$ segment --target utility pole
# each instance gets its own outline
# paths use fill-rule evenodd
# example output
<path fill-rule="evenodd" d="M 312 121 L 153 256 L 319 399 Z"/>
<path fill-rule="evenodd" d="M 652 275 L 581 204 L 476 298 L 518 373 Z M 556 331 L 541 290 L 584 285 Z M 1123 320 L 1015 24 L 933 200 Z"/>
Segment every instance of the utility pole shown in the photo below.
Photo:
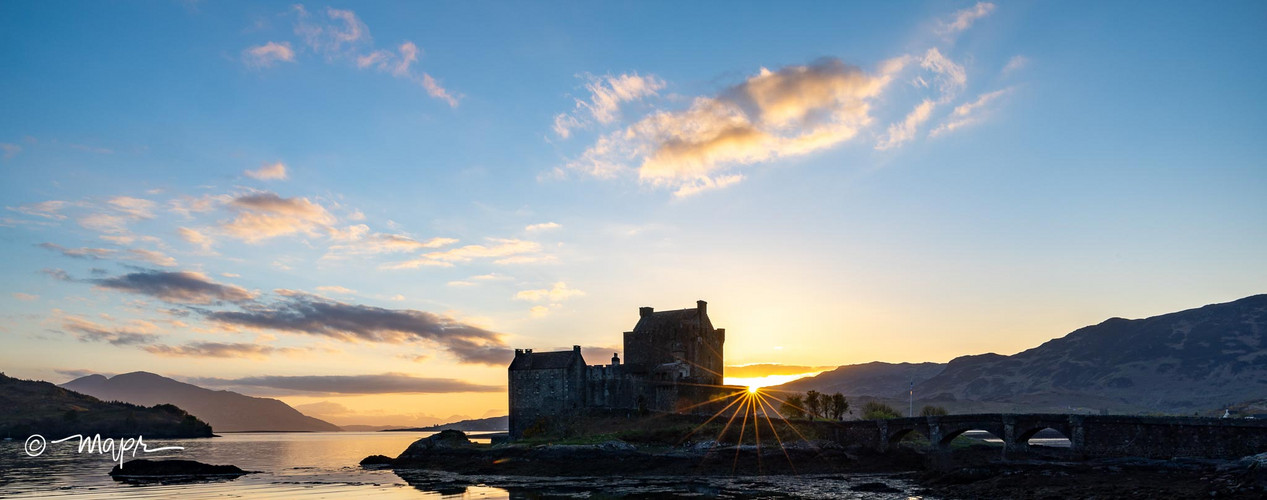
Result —
<path fill-rule="evenodd" d="M 910 399 L 908 411 L 908 417 L 913 417 L 913 385 L 914 381 L 912 377 L 910 385 L 910 392 L 909 390 Z"/>

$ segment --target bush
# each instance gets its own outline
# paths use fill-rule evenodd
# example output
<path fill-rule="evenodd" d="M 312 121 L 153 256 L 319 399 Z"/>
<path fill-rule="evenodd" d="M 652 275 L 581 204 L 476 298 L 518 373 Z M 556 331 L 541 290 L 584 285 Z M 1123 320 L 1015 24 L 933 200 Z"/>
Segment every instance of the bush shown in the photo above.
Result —
<path fill-rule="evenodd" d="M 927 405 L 922 408 L 920 415 L 923 416 L 939 416 L 948 415 L 948 411 L 944 407 Z"/>
<path fill-rule="evenodd" d="M 874 420 L 900 418 L 901 414 L 897 410 L 890 406 L 879 402 L 872 401 L 863 405 L 862 410 L 862 419 L 867 420 Z"/>

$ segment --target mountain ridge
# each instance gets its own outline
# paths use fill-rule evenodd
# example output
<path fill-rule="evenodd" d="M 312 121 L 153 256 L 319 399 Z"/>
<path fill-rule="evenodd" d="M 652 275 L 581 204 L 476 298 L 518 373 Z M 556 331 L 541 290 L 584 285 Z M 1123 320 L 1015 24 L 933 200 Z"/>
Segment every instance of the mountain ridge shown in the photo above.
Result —
<path fill-rule="evenodd" d="M 213 390 L 143 371 L 138 371 L 107 377 L 97 374 L 83 376 L 59 386 L 104 400 L 112 400 L 143 405 L 166 403 L 174 404 L 207 422 L 220 432 L 271 431 L 341 431 L 338 426 L 303 414 L 280 400 L 248 396 L 225 390 Z"/>

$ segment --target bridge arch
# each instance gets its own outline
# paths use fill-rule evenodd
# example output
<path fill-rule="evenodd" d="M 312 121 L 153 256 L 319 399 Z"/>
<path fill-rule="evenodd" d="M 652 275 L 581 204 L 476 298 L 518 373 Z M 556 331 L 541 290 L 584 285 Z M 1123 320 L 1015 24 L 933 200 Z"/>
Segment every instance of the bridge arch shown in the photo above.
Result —
<path fill-rule="evenodd" d="M 943 435 L 938 445 L 943 448 L 948 448 L 955 439 L 967 432 L 978 431 L 987 433 L 989 436 L 1002 442 L 1000 446 L 1006 445 L 1005 437 L 1001 434 L 1001 430 L 997 429 L 992 430 L 988 428 L 993 426 L 977 426 L 976 428 L 970 427 L 959 428 L 943 434 Z"/>
<path fill-rule="evenodd" d="M 1066 426 L 1045 426 L 1039 427 L 1037 426 L 1025 429 L 1018 433 L 1015 440 L 1015 444 L 1020 445 L 1033 446 L 1066 447 L 1071 446 L 1071 434 L 1070 429 Z M 1053 446 L 1044 442 L 1031 442 L 1041 431 L 1053 431 L 1066 441 L 1070 443 L 1064 446 Z M 1058 427 L 1066 427 L 1063 429 Z"/>

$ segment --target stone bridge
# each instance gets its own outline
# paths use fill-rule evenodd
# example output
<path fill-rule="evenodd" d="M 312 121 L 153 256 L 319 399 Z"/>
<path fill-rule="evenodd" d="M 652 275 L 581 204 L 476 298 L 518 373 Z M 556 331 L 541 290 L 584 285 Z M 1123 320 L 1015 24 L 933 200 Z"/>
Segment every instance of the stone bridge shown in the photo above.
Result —
<path fill-rule="evenodd" d="M 966 414 L 952 415 L 832 423 L 833 435 L 838 442 L 862 444 L 882 452 L 895 445 L 911 432 L 917 432 L 927 438 L 935 449 L 946 450 L 954 438 L 969 430 L 985 430 L 1004 442 L 1004 453 L 1027 451 L 1029 439 L 1042 429 L 1054 429 L 1070 440 L 1070 453 L 1083 457 L 1106 457 L 1131 456 L 1166 459 L 1176 457 L 1234 458 L 1267 452 L 1267 420 L 1104 415 L 1037 414 Z"/>

